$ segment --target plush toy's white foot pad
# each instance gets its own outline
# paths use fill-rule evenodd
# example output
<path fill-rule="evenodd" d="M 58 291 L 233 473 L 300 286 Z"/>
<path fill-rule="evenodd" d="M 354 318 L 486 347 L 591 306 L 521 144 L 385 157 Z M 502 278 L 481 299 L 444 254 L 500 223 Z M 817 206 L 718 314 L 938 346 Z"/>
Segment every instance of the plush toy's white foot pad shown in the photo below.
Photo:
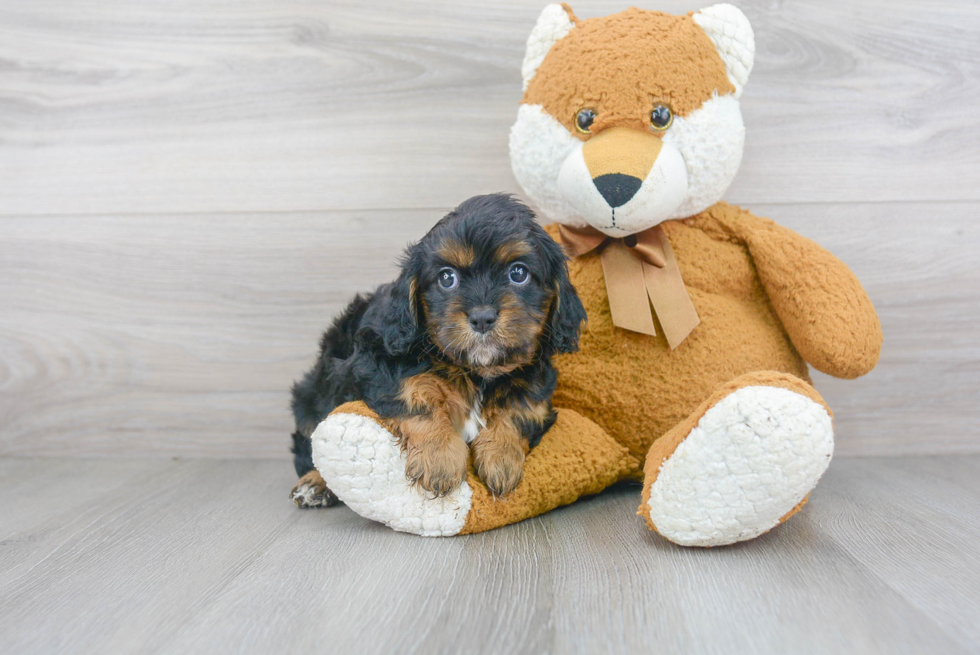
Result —
<path fill-rule="evenodd" d="M 659 533 L 673 542 L 688 546 L 717 546 L 753 538 L 771 529 L 811 491 L 827 468 L 833 453 L 833 430 L 831 417 L 823 406 L 807 397 L 784 388 L 753 386 L 739 389 L 724 398 L 706 412 L 695 427 L 663 464 L 651 488 L 649 503 L 650 518 Z"/>
<path fill-rule="evenodd" d="M 449 536 L 458 534 L 464 525 L 471 506 L 472 491 L 465 480 L 458 489 L 445 497 L 433 498 L 410 484 L 405 475 L 405 457 L 391 433 L 372 419 L 357 414 L 332 414 L 318 426 L 311 438 L 314 463 L 331 491 L 359 516 L 383 523 L 395 530 L 426 536 Z"/>

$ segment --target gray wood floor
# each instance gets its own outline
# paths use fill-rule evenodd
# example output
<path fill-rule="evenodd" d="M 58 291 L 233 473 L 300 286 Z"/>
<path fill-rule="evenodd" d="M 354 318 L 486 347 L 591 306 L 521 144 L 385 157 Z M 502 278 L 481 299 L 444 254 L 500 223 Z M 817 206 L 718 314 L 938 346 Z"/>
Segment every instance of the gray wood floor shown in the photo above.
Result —
<path fill-rule="evenodd" d="M 193 652 L 562 653 L 966 653 L 980 650 L 980 456 L 837 458 L 803 514 L 755 541 L 727 548 L 692 550 L 675 547 L 648 532 L 636 514 L 638 487 L 622 487 L 523 523 L 480 535 L 434 540 L 399 534 L 360 518 L 345 507 L 314 511 L 299 511 L 285 498 L 292 479 L 285 461 L 0 459 L 0 652 L 9 653 Z"/>

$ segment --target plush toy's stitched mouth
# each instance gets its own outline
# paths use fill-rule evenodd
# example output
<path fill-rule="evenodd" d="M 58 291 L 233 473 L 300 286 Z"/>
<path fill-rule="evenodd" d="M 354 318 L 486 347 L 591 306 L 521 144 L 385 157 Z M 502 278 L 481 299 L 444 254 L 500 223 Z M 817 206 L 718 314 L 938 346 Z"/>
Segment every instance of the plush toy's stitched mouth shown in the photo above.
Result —
<path fill-rule="evenodd" d="M 616 225 L 615 208 L 611 208 L 611 224 L 607 225 L 601 225 L 590 223 L 595 229 L 602 230 L 615 230 L 622 233 L 624 235 L 632 234 L 632 231 L 618 226 Z"/>
<path fill-rule="evenodd" d="M 594 228 L 599 229 L 621 229 L 616 226 L 615 208 L 611 208 L 611 225 L 599 225 L 592 223 L 590 223 Z"/>

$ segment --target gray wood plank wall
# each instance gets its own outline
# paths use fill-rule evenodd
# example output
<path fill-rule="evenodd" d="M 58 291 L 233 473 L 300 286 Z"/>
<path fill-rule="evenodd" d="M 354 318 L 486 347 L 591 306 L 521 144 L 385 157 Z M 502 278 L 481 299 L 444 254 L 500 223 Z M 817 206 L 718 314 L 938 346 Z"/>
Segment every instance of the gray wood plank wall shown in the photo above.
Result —
<path fill-rule="evenodd" d="M 507 158 L 507 135 L 520 95 L 519 67 L 527 34 L 544 2 L 302 2 L 294 0 L 148 0 L 132 5 L 99 0 L 0 0 L 0 454 L 43 455 L 280 456 L 290 427 L 287 388 L 312 360 L 319 332 L 352 294 L 392 277 L 398 250 L 458 202 L 475 193 L 517 190 Z M 817 383 L 837 412 L 838 452 L 853 454 L 980 452 L 976 405 L 980 390 L 980 223 L 980 4 L 951 0 L 931 2 L 738 2 L 754 24 L 758 47 L 756 67 L 742 101 L 749 138 L 741 171 L 727 197 L 829 246 L 858 273 L 879 309 L 887 337 L 881 364 L 870 376 L 850 383 L 817 376 Z M 609 14 L 630 4 L 622 1 L 572 3 L 581 17 Z M 700 3 L 655 1 L 639 4 L 676 13 L 698 8 Z"/>

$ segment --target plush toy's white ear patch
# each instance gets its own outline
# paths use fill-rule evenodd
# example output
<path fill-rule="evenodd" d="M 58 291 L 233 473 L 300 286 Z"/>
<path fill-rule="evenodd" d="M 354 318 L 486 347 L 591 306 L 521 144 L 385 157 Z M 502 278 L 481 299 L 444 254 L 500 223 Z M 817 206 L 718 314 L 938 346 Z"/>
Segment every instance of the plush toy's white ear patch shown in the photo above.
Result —
<path fill-rule="evenodd" d="M 694 14 L 693 19 L 707 34 L 712 40 L 725 64 L 728 76 L 736 90 L 736 97 L 740 96 L 754 64 L 755 47 L 754 34 L 748 19 L 739 9 L 729 4 L 716 4 Z"/>
<path fill-rule="evenodd" d="M 529 83 L 553 45 L 567 34 L 575 26 L 570 14 L 562 4 L 549 4 L 543 10 L 539 16 L 536 24 L 527 41 L 525 55 L 522 66 L 523 88 L 526 90 Z"/>

